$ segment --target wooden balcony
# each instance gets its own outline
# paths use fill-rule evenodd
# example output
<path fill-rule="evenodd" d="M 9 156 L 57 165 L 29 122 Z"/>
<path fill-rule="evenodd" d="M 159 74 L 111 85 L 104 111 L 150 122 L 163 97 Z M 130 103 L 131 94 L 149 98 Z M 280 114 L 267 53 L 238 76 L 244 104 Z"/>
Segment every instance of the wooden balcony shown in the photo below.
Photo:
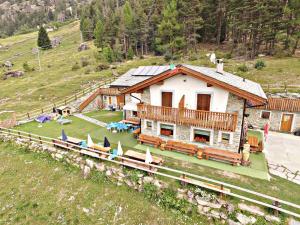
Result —
<path fill-rule="evenodd" d="M 142 119 L 147 119 L 151 120 L 177 124 L 186 125 L 205 128 L 210 129 L 214 129 L 224 131 L 235 131 L 236 129 L 238 118 L 237 113 L 225 113 L 205 111 L 198 110 L 194 110 L 182 108 L 183 109 L 176 108 L 155 106 L 144 104 L 138 104 L 138 116 Z"/>

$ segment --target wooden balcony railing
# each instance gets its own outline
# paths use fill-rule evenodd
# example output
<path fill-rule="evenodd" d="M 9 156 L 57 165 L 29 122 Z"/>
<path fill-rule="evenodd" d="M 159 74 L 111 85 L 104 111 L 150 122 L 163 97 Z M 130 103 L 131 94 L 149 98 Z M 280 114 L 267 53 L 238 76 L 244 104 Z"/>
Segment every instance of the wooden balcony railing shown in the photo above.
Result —
<path fill-rule="evenodd" d="M 183 109 L 176 108 L 155 106 L 144 104 L 138 104 L 138 116 L 142 119 L 146 119 L 165 122 L 178 124 L 183 125 L 187 125 L 204 128 L 213 129 L 224 131 L 235 131 L 236 129 L 238 118 L 237 113 L 227 113 L 215 112 L 196 110 L 187 109 L 183 108 Z"/>

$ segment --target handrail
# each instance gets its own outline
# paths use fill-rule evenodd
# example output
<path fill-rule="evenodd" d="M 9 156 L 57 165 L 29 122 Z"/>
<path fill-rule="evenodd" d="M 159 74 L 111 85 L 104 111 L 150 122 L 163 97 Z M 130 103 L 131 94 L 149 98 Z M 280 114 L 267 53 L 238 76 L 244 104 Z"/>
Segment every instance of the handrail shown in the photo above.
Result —
<path fill-rule="evenodd" d="M 300 205 L 283 200 L 270 196 L 244 188 L 227 183 L 216 180 L 202 176 L 196 175 L 191 173 L 170 168 L 156 165 L 151 165 L 135 160 L 127 158 L 120 156 L 115 157 L 121 159 L 125 159 L 128 161 L 155 168 L 178 174 L 183 175 L 210 182 L 221 185 L 224 187 L 226 187 L 244 192 L 250 194 L 264 198 L 265 200 L 269 200 L 283 204 L 295 208 L 300 209 Z M 221 193 L 228 195 L 270 208 L 274 209 L 287 214 L 300 218 L 300 214 L 281 208 L 265 202 L 260 201 L 238 194 L 233 193 L 218 189 L 205 185 L 200 185 L 200 184 L 181 177 L 178 177 L 163 173 L 159 172 L 152 171 L 145 168 L 136 167 L 132 165 L 117 161 L 99 157 L 95 157 L 103 160 L 112 162 L 118 164 L 128 166 L 137 169 L 167 177 L 193 184 L 199 186 Z M 63 143 L 61 140 L 56 139 L 26 132 L 12 129 L 8 129 L 0 127 L 0 133 L 28 139 L 31 141 L 35 141 L 40 143 L 44 143 L 52 145 L 54 140 Z M 54 144 L 73 151 L 82 153 L 80 150 L 74 149 L 74 147 L 79 148 L 79 146 L 69 143 L 67 143 L 69 147 L 56 143 Z M 81 150 L 85 150 L 90 152 L 99 153 L 103 155 L 111 155 L 107 153 L 88 148 L 81 148 Z M 42 139 L 50 140 L 51 141 L 46 141 Z"/>
<path fill-rule="evenodd" d="M 102 80 L 98 83 L 83 89 L 82 90 L 63 99 L 53 103 L 45 106 L 41 108 L 37 108 L 30 111 L 30 114 L 29 112 L 18 115 L 17 116 L 17 120 L 19 121 L 29 119 L 31 119 L 41 114 L 42 113 L 50 112 L 53 108 L 54 107 L 59 107 L 74 101 L 81 97 L 82 97 L 86 94 L 95 90 L 102 87 L 111 82 L 119 76 L 113 76 L 115 77 L 110 77 L 106 79 Z"/>
<path fill-rule="evenodd" d="M 185 124 L 202 127 L 205 128 L 221 130 L 228 131 L 235 131 L 237 124 L 237 119 L 238 115 L 235 113 L 228 113 L 207 111 L 199 110 L 195 110 L 183 108 L 174 108 L 170 107 L 156 106 L 145 104 L 138 104 L 138 116 L 143 119 L 148 119 L 173 123 L 184 125 Z"/>

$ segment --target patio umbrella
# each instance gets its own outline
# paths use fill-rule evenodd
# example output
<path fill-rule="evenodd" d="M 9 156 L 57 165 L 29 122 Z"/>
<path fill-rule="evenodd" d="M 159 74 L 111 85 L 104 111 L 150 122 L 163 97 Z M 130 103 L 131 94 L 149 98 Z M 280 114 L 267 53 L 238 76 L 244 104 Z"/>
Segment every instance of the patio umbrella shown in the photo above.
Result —
<path fill-rule="evenodd" d="M 64 129 L 62 129 L 62 133 L 61 138 L 62 136 L 62 141 L 67 141 L 67 138 L 68 140 L 66 133 L 65 135 Z"/>
<path fill-rule="evenodd" d="M 88 134 L 87 142 L 87 146 L 90 147 L 92 147 L 94 144 L 90 135 Z"/>
<path fill-rule="evenodd" d="M 146 153 L 145 163 L 149 163 L 148 164 L 152 163 L 153 159 L 149 149 L 148 147 Z"/>
<path fill-rule="evenodd" d="M 123 152 L 120 141 L 118 143 L 117 154 L 118 156 L 122 156 L 123 154 Z"/>
<path fill-rule="evenodd" d="M 104 147 L 110 147 L 110 143 L 106 137 L 104 137 Z"/>

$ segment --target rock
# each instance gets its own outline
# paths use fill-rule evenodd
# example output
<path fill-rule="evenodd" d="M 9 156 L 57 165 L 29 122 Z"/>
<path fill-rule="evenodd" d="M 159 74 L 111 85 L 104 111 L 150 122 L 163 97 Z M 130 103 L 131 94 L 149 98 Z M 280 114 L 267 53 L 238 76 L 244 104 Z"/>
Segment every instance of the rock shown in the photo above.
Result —
<path fill-rule="evenodd" d="M 209 215 L 212 217 L 219 219 L 220 219 L 220 213 L 219 212 L 215 210 L 211 210 Z"/>
<path fill-rule="evenodd" d="M 88 47 L 87 43 L 81 43 L 79 47 L 78 48 L 79 53 L 81 51 L 88 50 L 89 49 L 89 45 Z"/>
<path fill-rule="evenodd" d="M 105 165 L 100 163 L 96 163 L 95 166 L 96 170 L 100 172 L 104 172 L 105 170 Z"/>
<path fill-rule="evenodd" d="M 153 177 L 147 176 L 143 178 L 144 183 L 152 183 L 153 181 Z"/>
<path fill-rule="evenodd" d="M 255 218 L 251 216 L 249 217 L 243 214 L 239 213 L 237 213 L 236 217 L 239 222 L 244 225 L 250 224 L 254 224 L 256 221 L 256 219 Z"/>
<path fill-rule="evenodd" d="M 86 159 L 86 165 L 90 167 L 92 170 L 94 167 L 94 161 L 90 160 L 91 159 Z"/>
<path fill-rule="evenodd" d="M 280 218 L 272 215 L 266 215 L 265 218 L 266 221 L 271 222 L 275 222 L 280 223 L 281 222 Z"/>
<path fill-rule="evenodd" d="M 24 72 L 22 71 L 9 71 L 5 73 L 4 72 L 3 79 L 6 79 L 10 77 L 16 77 L 16 78 L 20 77 L 24 75 Z"/>
<path fill-rule="evenodd" d="M 194 197 L 194 193 L 189 190 L 188 189 L 187 194 L 188 199 L 193 199 Z"/>
<path fill-rule="evenodd" d="M 158 188 L 161 189 L 162 187 L 162 185 L 159 180 L 154 180 L 153 184 Z"/>
<path fill-rule="evenodd" d="M 208 202 L 202 199 L 200 198 L 202 197 L 196 196 L 195 198 L 198 205 L 206 206 L 217 209 L 219 209 L 223 206 L 220 204 L 219 204 Z"/>
<path fill-rule="evenodd" d="M 89 176 L 91 171 L 90 167 L 86 166 L 84 166 L 83 173 L 84 179 L 88 178 L 88 176 Z"/>
<path fill-rule="evenodd" d="M 111 177 L 112 173 L 110 169 L 108 169 L 105 173 L 105 175 L 109 177 L 110 175 Z"/>
<path fill-rule="evenodd" d="M 242 209 L 240 210 L 246 211 L 254 215 L 263 216 L 266 214 L 262 211 L 262 209 L 256 206 L 251 206 L 251 205 L 249 206 L 243 203 L 239 203 L 238 205 L 239 209 Z"/>
<path fill-rule="evenodd" d="M 233 204 L 229 203 L 227 203 L 225 207 L 226 207 L 228 214 L 232 214 L 234 212 L 235 208 Z"/>
<path fill-rule="evenodd" d="M 223 212 L 221 212 L 220 215 L 221 218 L 225 220 L 227 220 L 228 216 Z"/>
<path fill-rule="evenodd" d="M 209 212 L 211 208 L 206 206 L 207 207 L 203 207 L 203 212 L 205 213 Z"/>
<path fill-rule="evenodd" d="M 55 156 L 55 158 L 60 159 L 64 158 L 62 157 L 64 156 L 58 153 L 56 153 Z"/>
<path fill-rule="evenodd" d="M 292 218 L 290 218 L 288 222 L 288 225 L 300 225 L 300 222 L 295 220 Z"/>
<path fill-rule="evenodd" d="M 197 210 L 200 215 L 203 211 L 203 206 L 202 205 L 198 205 Z"/>
<path fill-rule="evenodd" d="M 91 213 L 90 212 L 90 209 L 86 208 L 82 208 L 83 212 L 87 214 Z"/>
<path fill-rule="evenodd" d="M 177 196 L 175 196 L 179 199 L 184 199 L 186 197 L 185 194 L 181 193 L 177 193 Z M 199 204 L 199 206 L 200 206 L 200 205 Z"/>
<path fill-rule="evenodd" d="M 67 200 L 70 201 L 74 201 L 75 199 L 75 197 L 73 196 L 69 196 L 71 197 Z"/>
<path fill-rule="evenodd" d="M 241 223 L 233 221 L 233 220 L 230 219 L 226 222 L 228 222 L 228 225 L 241 225 Z"/>
<path fill-rule="evenodd" d="M 135 185 L 129 180 L 126 180 L 124 181 L 127 186 L 132 187 Z"/>
<path fill-rule="evenodd" d="M 187 191 L 186 189 L 177 189 L 177 192 L 180 193 L 184 194 L 188 192 Z"/>

